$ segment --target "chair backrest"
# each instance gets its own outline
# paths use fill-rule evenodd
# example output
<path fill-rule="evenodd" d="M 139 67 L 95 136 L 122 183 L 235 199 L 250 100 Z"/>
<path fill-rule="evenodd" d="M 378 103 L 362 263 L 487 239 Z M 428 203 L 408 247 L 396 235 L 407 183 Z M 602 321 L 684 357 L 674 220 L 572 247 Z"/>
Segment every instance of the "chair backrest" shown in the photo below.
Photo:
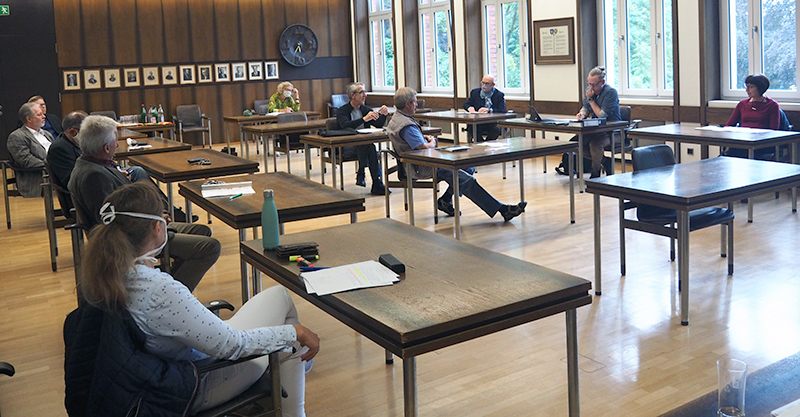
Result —
<path fill-rule="evenodd" d="M 259 100 L 255 100 L 254 103 L 254 108 L 253 108 L 257 113 L 262 115 L 267 113 L 268 111 L 269 100 L 263 99 Z M 262 108 L 263 106 L 263 110 L 262 112 Z"/>
<path fill-rule="evenodd" d="M 116 121 L 117 120 L 117 116 L 115 111 L 111 110 L 106 110 L 108 111 L 94 111 L 89 114 L 92 115 L 99 115 L 108 117 Z"/>
<path fill-rule="evenodd" d="M 662 144 L 635 148 L 632 152 L 632 160 L 634 172 L 642 170 L 676 164 L 676 161 L 674 153 L 668 145 Z"/>
<path fill-rule="evenodd" d="M 779 130 L 782 130 L 789 131 L 793 130 L 793 126 L 790 122 L 785 112 L 781 109 L 780 110 L 780 119 Z"/>
<path fill-rule="evenodd" d="M 193 104 L 191 105 L 179 105 L 176 110 L 177 118 L 181 121 L 184 126 L 202 126 L 202 118 L 201 120 L 202 113 L 199 105 Z"/>
<path fill-rule="evenodd" d="M 328 118 L 330 119 L 326 119 L 326 130 L 336 130 L 340 129 L 338 122 L 336 118 Z"/>
<path fill-rule="evenodd" d="M 88 216 L 88 214 L 83 208 L 79 202 L 74 195 L 70 195 L 73 205 L 75 209 L 75 219 L 78 224 L 84 227 L 88 230 L 94 225 L 94 221 L 92 217 Z"/>
<path fill-rule="evenodd" d="M 282 113 L 277 116 L 277 123 L 285 123 L 296 122 L 307 121 L 307 116 L 305 112 L 290 112 L 288 113 Z"/>
<path fill-rule="evenodd" d="M 71 212 L 73 205 L 70 192 L 66 187 L 59 183 L 58 179 L 54 176 L 49 164 L 46 159 L 45 164 L 45 168 L 50 182 L 53 186 L 57 198 L 61 207 L 62 213 L 66 218 L 70 219 L 74 218 Z"/>
<path fill-rule="evenodd" d="M 623 120 L 629 123 L 630 123 L 632 119 L 631 114 L 631 106 L 620 106 L 620 112 L 621 120 Z"/>
<path fill-rule="evenodd" d="M 331 104 L 333 108 L 338 108 L 344 105 L 349 101 L 349 97 L 345 94 L 334 94 L 332 95 L 331 96 Z"/>

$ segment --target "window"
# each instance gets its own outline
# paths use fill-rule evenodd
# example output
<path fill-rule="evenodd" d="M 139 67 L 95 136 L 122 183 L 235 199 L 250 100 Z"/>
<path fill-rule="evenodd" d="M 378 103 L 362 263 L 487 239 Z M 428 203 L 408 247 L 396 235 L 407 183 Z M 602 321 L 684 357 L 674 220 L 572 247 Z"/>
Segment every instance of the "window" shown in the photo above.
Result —
<path fill-rule="evenodd" d="M 673 88 L 673 69 L 672 4 L 671 0 L 599 0 L 602 20 L 599 25 L 600 33 L 600 49 L 603 53 L 607 74 L 608 83 L 618 89 L 622 96 L 671 97 Z"/>
<path fill-rule="evenodd" d="M 770 79 L 769 96 L 781 98 L 800 98 L 797 89 L 798 72 L 797 51 L 797 29 L 796 14 L 797 0 L 721 0 L 722 58 L 722 84 L 723 96 L 730 98 L 745 98 L 744 80 L 748 74 L 762 73 Z"/>
<path fill-rule="evenodd" d="M 519 0 L 482 0 L 484 44 L 484 64 L 485 72 L 494 76 L 497 87 L 507 93 L 528 94 L 528 78 L 527 35 L 523 29 L 527 26 L 522 19 L 525 15 L 523 2 Z"/>
<path fill-rule="evenodd" d="M 420 16 L 421 42 L 422 90 L 428 92 L 453 92 L 451 76 L 452 71 L 451 48 L 451 13 L 449 0 L 420 0 L 419 8 Z"/>
<path fill-rule="evenodd" d="M 392 0 L 369 0 L 369 14 L 370 36 L 372 89 L 376 91 L 386 90 L 390 91 L 394 89 L 395 83 L 395 70 L 394 49 L 392 25 Z"/>

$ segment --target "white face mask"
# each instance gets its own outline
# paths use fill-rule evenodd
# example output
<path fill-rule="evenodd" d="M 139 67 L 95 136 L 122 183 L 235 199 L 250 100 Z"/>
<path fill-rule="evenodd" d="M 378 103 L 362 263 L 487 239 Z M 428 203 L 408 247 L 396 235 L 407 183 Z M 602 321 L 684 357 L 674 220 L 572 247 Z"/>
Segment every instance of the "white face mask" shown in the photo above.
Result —
<path fill-rule="evenodd" d="M 292 95 L 292 91 L 284 91 L 283 93 L 284 97 L 288 98 L 289 97 Z"/>
<path fill-rule="evenodd" d="M 128 212 L 116 212 L 113 205 L 109 202 L 107 202 L 100 208 L 100 213 L 103 224 L 107 225 L 114 221 L 117 215 L 123 215 L 153 220 L 163 222 L 164 226 L 164 239 L 158 248 L 152 250 L 134 259 L 134 263 L 141 263 L 145 261 L 149 261 L 153 263 L 157 262 L 156 256 L 163 250 L 168 240 L 167 225 L 166 221 L 163 217 L 144 213 Z"/>

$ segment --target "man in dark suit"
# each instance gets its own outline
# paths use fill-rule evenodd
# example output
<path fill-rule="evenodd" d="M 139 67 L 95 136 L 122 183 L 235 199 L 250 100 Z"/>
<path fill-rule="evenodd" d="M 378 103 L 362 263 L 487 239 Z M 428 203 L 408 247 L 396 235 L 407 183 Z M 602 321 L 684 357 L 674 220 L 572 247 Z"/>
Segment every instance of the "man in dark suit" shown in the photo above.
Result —
<path fill-rule="evenodd" d="M 52 136 L 54 138 L 61 134 L 63 131 L 61 124 L 62 124 L 61 120 L 59 116 L 55 114 L 47 113 L 47 109 L 45 101 L 42 96 L 38 95 L 32 97 L 27 101 L 30 103 L 36 103 L 40 105 L 45 116 L 45 123 L 43 129 L 49 132 Z"/>
<path fill-rule="evenodd" d="M 15 171 L 18 189 L 23 197 L 36 197 L 41 196 L 42 171 L 45 167 L 45 160 L 47 152 L 53 140 L 53 136 L 43 128 L 45 121 L 45 116 L 42 108 L 39 104 L 30 102 L 22 105 L 19 111 L 19 118 L 24 124 L 10 134 L 7 141 L 7 148 L 11 157 L 12 164 L 21 170 Z"/>
<path fill-rule="evenodd" d="M 504 93 L 495 88 L 495 79 L 490 75 L 486 75 L 482 78 L 481 87 L 472 90 L 468 99 L 464 105 L 464 109 L 470 112 L 485 113 L 506 113 L 506 103 L 504 97 Z M 482 137 L 485 135 L 487 140 L 494 140 L 498 138 L 502 132 L 497 123 L 491 123 L 481 124 L 477 126 L 478 137 L 475 141 L 483 141 Z"/>
<path fill-rule="evenodd" d="M 50 148 L 47 154 L 47 161 L 54 178 L 52 180 L 58 185 L 65 188 L 69 182 L 70 176 L 76 161 L 81 155 L 81 150 L 78 144 L 77 139 L 81 124 L 88 115 L 84 112 L 79 110 L 69 113 L 64 119 L 62 123 L 63 133 L 56 138 Z"/>
<path fill-rule="evenodd" d="M 121 170 L 112 160 L 114 154 L 119 145 L 116 122 L 108 117 L 95 115 L 86 117 L 81 125 L 78 137 L 82 153 L 76 162 L 69 181 L 68 187 L 77 205 L 77 209 L 88 217 L 87 221 L 93 224 L 101 222 L 100 210 L 104 200 L 110 193 L 123 185 L 132 183 L 126 171 Z M 206 225 L 172 222 L 169 227 L 176 232 L 169 234 L 169 253 L 173 259 L 172 276 L 193 291 L 207 270 L 215 263 L 220 253 L 220 243 L 211 237 L 211 229 Z M 171 222 L 166 209 L 168 203 L 164 200 L 165 218 Z"/>

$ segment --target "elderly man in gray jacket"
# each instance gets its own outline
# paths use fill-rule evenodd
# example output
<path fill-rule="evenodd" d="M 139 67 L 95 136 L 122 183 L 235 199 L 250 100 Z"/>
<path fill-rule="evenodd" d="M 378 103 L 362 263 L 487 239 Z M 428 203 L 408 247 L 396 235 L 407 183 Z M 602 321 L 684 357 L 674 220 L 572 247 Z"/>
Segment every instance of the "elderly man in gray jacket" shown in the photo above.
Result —
<path fill-rule="evenodd" d="M 46 154 L 53 139 L 52 135 L 42 128 L 45 122 L 45 115 L 39 103 L 26 103 L 19 109 L 19 118 L 25 124 L 11 133 L 8 138 L 7 145 L 15 171 L 18 189 L 23 197 L 37 197 L 41 195 L 42 171 L 45 167 Z"/>

